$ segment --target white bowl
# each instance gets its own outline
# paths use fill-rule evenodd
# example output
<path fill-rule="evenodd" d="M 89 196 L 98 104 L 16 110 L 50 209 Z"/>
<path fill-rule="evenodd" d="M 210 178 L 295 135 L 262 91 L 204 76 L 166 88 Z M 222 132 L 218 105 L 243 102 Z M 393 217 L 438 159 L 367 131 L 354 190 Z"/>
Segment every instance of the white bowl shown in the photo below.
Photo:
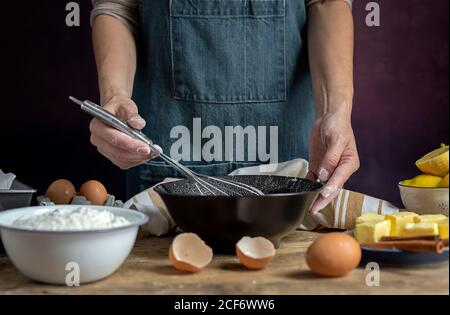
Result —
<path fill-rule="evenodd" d="M 415 212 L 419 214 L 443 214 L 448 216 L 449 212 L 449 188 L 422 188 L 405 186 L 399 183 L 399 187 L 402 201 L 406 209 Z"/>
<path fill-rule="evenodd" d="M 36 281 L 52 284 L 67 285 L 66 280 L 79 268 L 79 276 L 80 284 L 95 281 L 109 276 L 121 266 L 133 248 L 137 235 L 139 226 L 147 222 L 149 217 L 139 212 L 127 209 L 99 206 L 88 206 L 98 210 L 107 210 L 118 216 L 126 218 L 131 224 L 120 227 L 105 229 L 78 231 L 53 231 L 31 230 L 12 226 L 12 222 L 23 215 L 32 215 L 44 210 L 65 209 L 74 209 L 80 207 L 76 205 L 64 206 L 30 207 L 0 212 L 0 227 L 1 237 L 7 254 L 18 270 L 28 277 Z"/>

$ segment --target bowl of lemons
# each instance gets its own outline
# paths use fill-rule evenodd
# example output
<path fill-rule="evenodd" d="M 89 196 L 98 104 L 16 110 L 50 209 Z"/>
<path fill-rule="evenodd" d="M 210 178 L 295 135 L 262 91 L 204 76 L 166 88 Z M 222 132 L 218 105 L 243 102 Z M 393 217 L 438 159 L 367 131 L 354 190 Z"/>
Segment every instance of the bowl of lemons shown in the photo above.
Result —
<path fill-rule="evenodd" d="M 444 214 L 448 216 L 449 210 L 449 146 L 441 145 L 442 147 L 427 154 L 415 163 L 417 167 L 422 173 L 414 178 L 404 180 L 399 183 L 399 187 L 402 201 L 406 209 L 413 211 L 420 214 Z"/>

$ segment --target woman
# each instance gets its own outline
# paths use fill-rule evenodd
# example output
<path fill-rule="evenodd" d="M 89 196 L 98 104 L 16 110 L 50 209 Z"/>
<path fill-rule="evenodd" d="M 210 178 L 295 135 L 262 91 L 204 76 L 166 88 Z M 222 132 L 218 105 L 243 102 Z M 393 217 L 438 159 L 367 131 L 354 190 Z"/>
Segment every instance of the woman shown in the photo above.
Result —
<path fill-rule="evenodd" d="M 209 175 L 225 175 L 240 167 L 268 162 L 267 156 L 276 161 L 286 161 L 297 158 L 309 158 L 309 178 L 326 183 L 324 191 L 311 211 L 318 211 L 330 202 L 348 179 L 359 167 L 357 148 L 351 125 L 353 90 L 353 24 L 350 0 L 153 0 L 93 0 L 94 9 L 92 13 L 93 39 L 99 79 L 101 105 L 136 128 L 141 129 L 166 151 L 196 171 Z M 95 119 L 90 126 L 92 143 L 105 156 L 122 169 L 131 169 L 128 178 L 128 194 L 145 189 L 166 177 L 176 176 L 175 171 L 160 161 L 151 161 L 156 155 L 145 145 L 108 127 Z"/>

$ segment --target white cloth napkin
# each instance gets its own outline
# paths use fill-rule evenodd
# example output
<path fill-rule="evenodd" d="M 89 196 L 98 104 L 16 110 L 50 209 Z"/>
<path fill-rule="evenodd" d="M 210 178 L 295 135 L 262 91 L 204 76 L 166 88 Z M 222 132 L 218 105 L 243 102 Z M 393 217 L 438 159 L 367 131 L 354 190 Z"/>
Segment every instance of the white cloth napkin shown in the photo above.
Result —
<path fill-rule="evenodd" d="M 13 182 L 16 177 L 16 175 L 9 173 L 5 174 L 0 168 L 0 190 L 9 190 L 11 187 Z"/>

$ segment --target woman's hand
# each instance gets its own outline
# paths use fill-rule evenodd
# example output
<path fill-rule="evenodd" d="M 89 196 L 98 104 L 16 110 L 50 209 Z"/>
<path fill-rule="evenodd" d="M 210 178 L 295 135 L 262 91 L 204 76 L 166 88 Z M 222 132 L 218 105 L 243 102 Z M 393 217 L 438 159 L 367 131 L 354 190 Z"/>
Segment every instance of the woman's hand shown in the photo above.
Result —
<path fill-rule="evenodd" d="M 313 127 L 310 146 L 310 160 L 308 178 L 314 180 L 318 180 L 326 185 L 321 195 L 314 204 L 311 209 L 311 213 L 315 213 L 326 207 L 337 195 L 351 175 L 358 170 L 360 165 L 356 143 L 350 120 L 349 115 L 342 115 L 338 113 L 326 114 L 317 120 Z"/>
<path fill-rule="evenodd" d="M 93 145 L 97 147 L 97 150 L 114 164 L 124 170 L 131 168 L 157 156 L 157 153 L 153 153 L 147 145 L 113 128 L 106 125 L 97 119 L 93 119 L 90 124 L 91 137 L 90 140 Z M 118 94 L 114 96 L 104 105 L 104 109 L 115 115 L 122 120 L 126 122 L 132 127 L 140 130 L 144 128 L 146 124 L 145 120 L 138 114 L 138 110 L 136 105 L 128 96 Z"/>

